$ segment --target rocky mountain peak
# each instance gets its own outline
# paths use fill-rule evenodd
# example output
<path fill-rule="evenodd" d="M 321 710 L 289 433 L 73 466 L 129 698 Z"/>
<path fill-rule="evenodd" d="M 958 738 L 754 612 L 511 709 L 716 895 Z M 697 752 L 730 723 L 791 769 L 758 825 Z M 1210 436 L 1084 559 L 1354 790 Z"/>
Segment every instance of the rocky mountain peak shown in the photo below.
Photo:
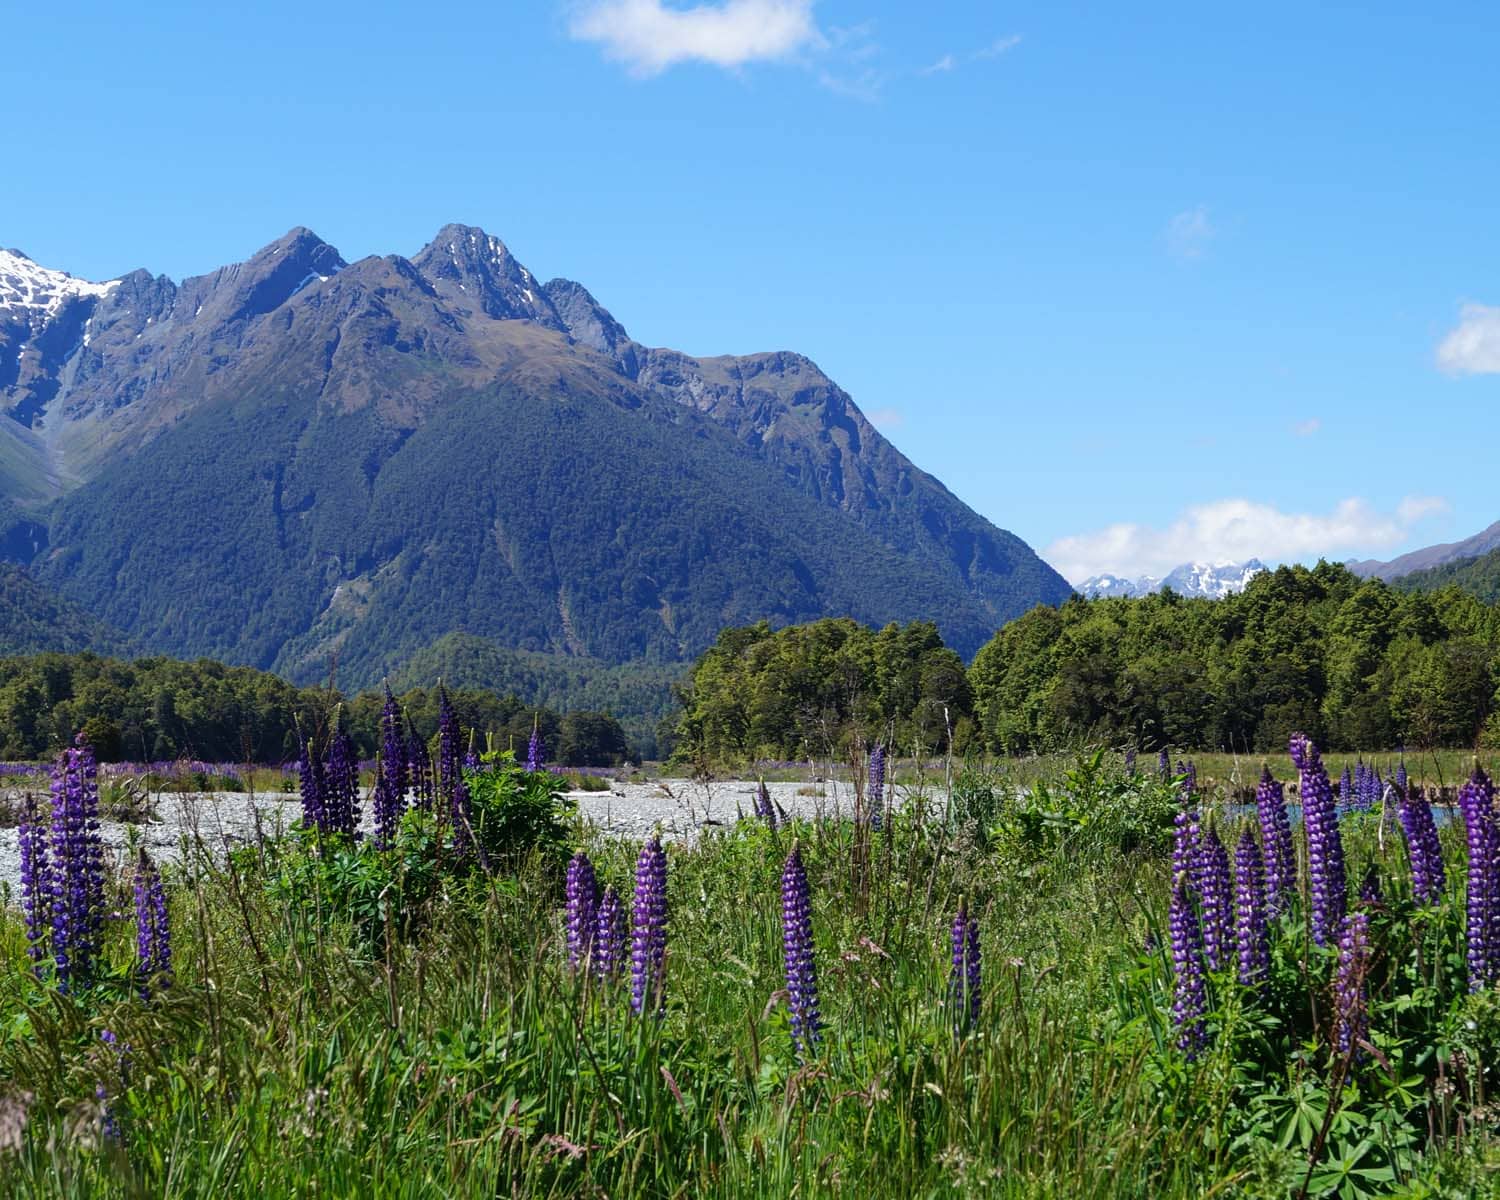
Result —
<path fill-rule="evenodd" d="M 209 275 L 184 280 L 181 290 L 181 305 L 191 304 L 194 316 L 207 307 L 216 320 L 226 323 L 247 319 L 273 311 L 305 287 L 329 278 L 347 265 L 337 250 L 311 231 L 299 226 L 256 252 L 247 261 L 223 267 Z"/>
<path fill-rule="evenodd" d="M 503 242 L 480 228 L 461 224 L 446 224 L 411 262 L 437 292 L 457 307 L 502 320 L 515 319 L 531 320 L 561 332 L 565 327 L 539 282 L 510 252 Z"/>

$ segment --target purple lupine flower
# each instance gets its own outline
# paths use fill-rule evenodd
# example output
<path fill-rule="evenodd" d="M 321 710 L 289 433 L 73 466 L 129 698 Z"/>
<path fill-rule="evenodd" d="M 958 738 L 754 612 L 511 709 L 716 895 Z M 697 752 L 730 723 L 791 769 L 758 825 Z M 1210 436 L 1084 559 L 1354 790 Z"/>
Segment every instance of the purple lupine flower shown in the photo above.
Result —
<path fill-rule="evenodd" d="M 774 831 L 778 826 L 778 818 L 764 779 L 760 779 L 757 786 L 755 806 L 755 815 L 762 820 Z"/>
<path fill-rule="evenodd" d="M 542 770 L 544 763 L 545 748 L 539 727 L 539 717 L 535 722 L 527 745 L 526 771 L 535 773 Z"/>
<path fill-rule="evenodd" d="M 1184 881 L 1197 888 L 1200 830 L 1197 810 L 1183 805 L 1174 817 L 1174 838 L 1171 867 L 1173 884 Z"/>
<path fill-rule="evenodd" d="M 339 718 L 336 714 L 324 776 L 325 790 L 325 817 L 329 831 L 351 838 L 355 836 L 360 818 L 358 764 L 352 739 L 340 726 Z"/>
<path fill-rule="evenodd" d="M 617 980 L 623 971 L 626 958 L 626 933 L 624 909 L 618 894 L 612 886 L 606 886 L 597 908 L 593 959 L 596 976 L 603 981 Z"/>
<path fill-rule="evenodd" d="M 1268 919 L 1274 920 L 1289 908 L 1292 895 L 1296 889 L 1296 860 L 1289 819 L 1286 810 L 1283 785 L 1272 777 L 1268 767 L 1264 767 L 1256 793 L 1257 812 L 1264 849 L 1266 888 L 1266 912 Z"/>
<path fill-rule="evenodd" d="M 40 974 L 40 963 L 47 953 L 51 921 L 52 887 L 50 865 L 48 860 L 46 833 L 39 806 L 31 793 L 26 793 L 22 819 L 18 828 L 18 841 L 22 906 L 28 955 L 33 962 L 35 972 Z"/>
<path fill-rule="evenodd" d="M 98 807 L 97 767 L 88 741 L 79 733 L 72 748 L 64 751 L 54 769 L 51 793 L 52 802 L 48 874 L 51 893 L 51 946 L 59 988 L 65 992 L 75 984 L 85 986 L 92 980 L 100 947 L 105 907 L 104 888 L 104 850 L 97 817 Z"/>
<path fill-rule="evenodd" d="M 1160 749 L 1158 757 L 1158 774 L 1164 783 L 1172 777 L 1170 758 L 1167 748 L 1164 747 Z"/>
<path fill-rule="evenodd" d="M 1346 763 L 1340 778 L 1338 789 L 1338 807 L 1341 812 L 1347 812 L 1355 806 L 1355 783 L 1350 768 Z M 1362 773 L 1363 769 L 1362 762 L 1358 767 Z"/>
<path fill-rule="evenodd" d="M 1368 1005 L 1365 985 L 1371 956 L 1367 912 L 1356 911 L 1347 915 L 1342 921 L 1338 946 L 1338 960 L 1334 985 L 1335 1023 L 1334 1044 L 1339 1053 L 1345 1055 L 1357 1054 L 1360 1043 L 1368 1040 Z"/>
<path fill-rule="evenodd" d="M 463 770 L 479 770 L 482 765 L 480 757 L 471 747 L 464 753 L 463 764 Z"/>
<path fill-rule="evenodd" d="M 574 970 L 586 970 L 596 931 L 599 899 L 595 871 L 587 855 L 580 849 L 570 861 L 566 873 L 566 933 L 568 966 Z"/>
<path fill-rule="evenodd" d="M 638 859 L 632 916 L 632 984 L 631 1007 L 637 1015 L 661 1010 L 664 998 L 666 937 L 667 933 L 666 858 L 658 835 L 654 835 L 643 847 Z"/>
<path fill-rule="evenodd" d="M 1229 864 L 1227 853 L 1216 828 L 1211 826 L 1199 839 L 1198 864 L 1198 889 L 1201 906 L 1202 934 L 1205 963 L 1210 970 L 1219 971 L 1231 964 L 1234 947 L 1232 937 L 1233 918 Z"/>
<path fill-rule="evenodd" d="M 382 746 L 373 801 L 375 824 L 374 846 L 380 851 L 393 846 L 406 803 L 407 780 L 406 775 L 406 749 L 401 714 L 387 685 L 380 723 Z"/>
<path fill-rule="evenodd" d="M 1125 751 L 1124 758 L 1125 773 L 1129 776 L 1134 776 L 1136 771 L 1137 749 L 1134 747 L 1130 747 Z"/>
<path fill-rule="evenodd" d="M 299 750 L 298 763 L 299 787 L 303 826 L 306 830 L 321 833 L 325 828 L 324 801 L 324 780 L 321 759 L 314 746 L 312 738 L 303 735 L 299 726 L 297 732 Z"/>
<path fill-rule="evenodd" d="M 1496 853 L 1499 843 L 1493 807 L 1493 789 L 1488 778 L 1476 764 L 1469 780 L 1459 789 L 1459 805 L 1465 821 L 1468 858 L 1467 902 L 1467 953 L 1470 989 L 1476 991 L 1495 982 L 1500 961 L 1500 948 L 1495 942 L 1497 875 Z"/>
<path fill-rule="evenodd" d="M 439 690 L 438 746 L 437 763 L 437 798 L 450 804 L 454 790 L 462 780 L 461 733 L 458 720 L 445 688 L 440 683 Z"/>
<path fill-rule="evenodd" d="M 1191 759 L 1177 763 L 1177 775 L 1182 777 L 1182 783 L 1181 787 L 1184 797 L 1193 797 L 1197 791 L 1197 776 L 1195 763 Z"/>
<path fill-rule="evenodd" d="M 1237 844 L 1235 858 L 1236 932 L 1238 955 L 1238 979 L 1243 986 L 1255 988 L 1263 981 L 1269 966 L 1269 930 L 1266 918 L 1263 855 L 1250 828 L 1247 824 L 1242 830 Z"/>
<path fill-rule="evenodd" d="M 961 898 L 951 927 L 950 936 L 951 951 L 950 992 L 960 1031 L 974 1027 L 978 1020 L 982 996 L 982 962 L 980 950 L 978 921 L 969 911 L 965 900 Z"/>
<path fill-rule="evenodd" d="M 1360 903 L 1365 906 L 1378 906 L 1384 903 L 1383 891 L 1378 871 L 1375 865 L 1371 864 L 1367 869 L 1359 887 L 1359 895 Z"/>
<path fill-rule="evenodd" d="M 1395 772 L 1394 784 L 1398 797 L 1405 795 L 1408 783 L 1408 776 L 1404 761 L 1404 757 L 1398 761 L 1398 765 Z"/>
<path fill-rule="evenodd" d="M 1436 905 L 1440 900 L 1445 888 L 1445 874 L 1437 828 L 1430 807 L 1420 785 L 1414 784 L 1398 792 L 1397 813 L 1406 840 L 1412 876 L 1414 898 L 1419 905 Z"/>
<path fill-rule="evenodd" d="M 133 887 L 137 928 L 137 962 L 141 999 L 150 999 L 150 983 L 165 984 L 170 982 L 171 964 L 170 928 L 165 890 L 160 872 L 143 849 L 139 857 Z"/>
<path fill-rule="evenodd" d="M 1312 934 L 1316 945 L 1327 946 L 1336 938 L 1347 907 L 1347 884 L 1344 855 L 1333 791 L 1317 748 L 1306 736 L 1294 733 L 1290 743 L 1291 756 L 1299 771 L 1299 788 L 1307 839 Z"/>
<path fill-rule="evenodd" d="M 1174 886 L 1170 907 L 1169 925 L 1174 971 L 1173 1021 L 1179 1032 L 1177 1044 L 1189 1060 L 1193 1060 L 1208 1042 L 1206 1021 L 1207 1001 L 1198 917 L 1186 881 L 1178 880 Z"/>
<path fill-rule="evenodd" d="M 867 800 L 870 810 L 869 820 L 873 828 L 880 829 L 883 821 L 883 807 L 885 794 L 886 758 L 884 747 L 878 743 L 871 751 L 869 755 Z"/>
<path fill-rule="evenodd" d="M 412 798 L 412 804 L 418 811 L 435 812 L 435 794 L 432 759 L 426 743 L 407 720 L 406 757 L 405 762 L 407 779 Z"/>
<path fill-rule="evenodd" d="M 821 1024 L 816 966 L 813 950 L 810 907 L 810 891 L 798 844 L 794 841 L 785 863 L 781 879 L 784 955 L 791 1031 L 795 1049 L 804 1059 L 814 1051 L 819 1040 Z"/>

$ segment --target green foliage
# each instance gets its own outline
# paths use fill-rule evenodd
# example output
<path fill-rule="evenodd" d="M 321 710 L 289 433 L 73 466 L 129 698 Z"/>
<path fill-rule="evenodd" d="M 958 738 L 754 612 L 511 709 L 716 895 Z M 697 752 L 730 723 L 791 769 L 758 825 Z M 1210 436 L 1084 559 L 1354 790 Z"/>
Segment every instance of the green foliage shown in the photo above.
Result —
<path fill-rule="evenodd" d="M 1281 750 L 1291 732 L 1301 729 L 1329 748 L 1471 746 L 1495 705 L 1500 645 L 1500 612 L 1458 592 L 1400 593 L 1377 580 L 1360 580 L 1343 567 L 1322 562 L 1315 568 L 1285 567 L 1255 576 L 1243 592 L 1220 600 L 1186 599 L 1168 592 L 1137 599 L 1073 599 L 1058 609 L 1038 608 L 1006 626 L 977 654 L 968 672 L 979 736 L 989 750 L 1013 754 L 1044 752 L 1089 743 L 1159 747 L 1215 748 L 1243 753 Z"/>
<path fill-rule="evenodd" d="M 768 623 L 722 631 L 716 643 L 700 657 L 682 694 L 684 709 L 676 730 L 678 754 L 715 758 L 737 756 L 804 759 L 830 753 L 843 756 L 855 743 L 880 740 L 897 747 L 939 751 L 948 744 L 948 731 L 970 712 L 969 689 L 960 657 L 944 645 L 934 623 L 918 622 L 875 630 L 849 619 L 830 619 L 773 631 Z"/>
<path fill-rule="evenodd" d="M 22 568 L 12 563 L 0 561 L 0 656 L 49 652 L 74 653 L 86 650 L 101 653 L 117 652 L 125 646 L 126 639 L 77 605 L 61 598 L 36 581 Z"/>
<path fill-rule="evenodd" d="M 576 801 L 566 796 L 563 779 L 547 771 L 529 772 L 518 766 L 512 751 L 485 753 L 483 770 L 465 772 L 473 811 L 472 827 L 483 859 L 491 869 L 513 869 L 517 863 L 535 853 L 552 866 L 558 866 L 568 857 L 569 823 L 576 813 Z"/>
<path fill-rule="evenodd" d="M 1452 587 L 1487 604 L 1500 603 L 1500 548 L 1482 555 L 1461 559 L 1412 572 L 1391 581 L 1391 587 L 1402 592 L 1430 592 Z"/>

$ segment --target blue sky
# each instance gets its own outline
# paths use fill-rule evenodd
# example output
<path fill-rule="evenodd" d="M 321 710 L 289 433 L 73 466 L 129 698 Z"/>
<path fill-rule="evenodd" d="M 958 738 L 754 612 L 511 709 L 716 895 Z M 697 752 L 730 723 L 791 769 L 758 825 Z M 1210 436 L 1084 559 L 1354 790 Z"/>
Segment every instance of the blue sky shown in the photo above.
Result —
<path fill-rule="evenodd" d="M 1475 532 L 1500 516 L 1489 451 L 1500 431 L 1500 156 L 1496 155 L 1500 13 L 1492 6 L 906 4 L 872 0 L 738 0 L 697 6 L 653 0 L 457 4 L 41 5 L 2 2 L 9 97 L 0 239 L 47 265 L 99 280 L 141 266 L 179 278 L 243 257 L 296 224 L 309 225 L 348 256 L 415 252 L 448 220 L 484 225 L 539 274 L 582 280 L 640 340 L 704 354 L 790 348 L 815 358 L 906 453 L 985 515 L 1027 539 L 1075 580 L 1094 570 L 1157 573 L 1187 558 L 1382 556 Z"/>

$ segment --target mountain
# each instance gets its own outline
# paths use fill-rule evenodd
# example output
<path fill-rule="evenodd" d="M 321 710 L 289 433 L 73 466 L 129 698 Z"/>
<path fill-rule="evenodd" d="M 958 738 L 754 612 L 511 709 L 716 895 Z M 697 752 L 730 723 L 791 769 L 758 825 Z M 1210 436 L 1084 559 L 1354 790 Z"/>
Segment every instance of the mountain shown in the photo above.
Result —
<path fill-rule="evenodd" d="M 1478 556 L 1447 561 L 1435 566 L 1406 573 L 1390 581 L 1396 589 L 1409 592 L 1437 590 L 1448 586 L 1454 586 L 1488 604 L 1500 603 L 1500 547 Z"/>
<path fill-rule="evenodd" d="M 891 446 L 812 360 L 790 352 L 704 358 L 638 344 L 580 283 L 537 280 L 498 239 L 475 227 L 448 225 L 415 257 L 377 256 L 350 263 L 308 229 L 295 229 L 242 262 L 180 283 L 140 270 L 104 284 L 76 280 L 9 251 L 0 261 L 0 490 L 0 550 L 152 652 L 211 656 L 313 681 L 335 662 L 341 685 L 370 685 L 457 632 L 501 650 L 578 662 L 591 671 L 625 663 L 682 664 L 728 625 L 848 615 L 873 623 L 929 617 L 958 651 L 971 654 L 1003 621 L 1072 590 L 1018 538 L 980 517 Z"/>
<path fill-rule="evenodd" d="M 1419 571 L 1464 559 L 1476 558 L 1500 547 L 1500 520 L 1477 534 L 1459 542 L 1438 544 L 1413 551 L 1387 562 L 1368 560 L 1346 563 L 1350 570 L 1362 577 L 1373 577 L 1388 581 Z"/>
<path fill-rule="evenodd" d="M 0 562 L 0 657 L 50 652 L 73 653 L 86 650 L 104 654 L 118 653 L 126 648 L 126 639 L 78 606 L 60 597 L 31 578 L 24 569 L 12 563 Z"/>
<path fill-rule="evenodd" d="M 1257 559 L 1252 558 L 1243 563 L 1191 563 L 1178 566 L 1161 579 L 1144 575 L 1134 580 L 1110 574 L 1097 575 L 1084 581 L 1077 590 L 1086 597 L 1139 597 L 1168 588 L 1183 596 L 1217 598 L 1241 591 L 1255 574 L 1268 569 Z"/>

